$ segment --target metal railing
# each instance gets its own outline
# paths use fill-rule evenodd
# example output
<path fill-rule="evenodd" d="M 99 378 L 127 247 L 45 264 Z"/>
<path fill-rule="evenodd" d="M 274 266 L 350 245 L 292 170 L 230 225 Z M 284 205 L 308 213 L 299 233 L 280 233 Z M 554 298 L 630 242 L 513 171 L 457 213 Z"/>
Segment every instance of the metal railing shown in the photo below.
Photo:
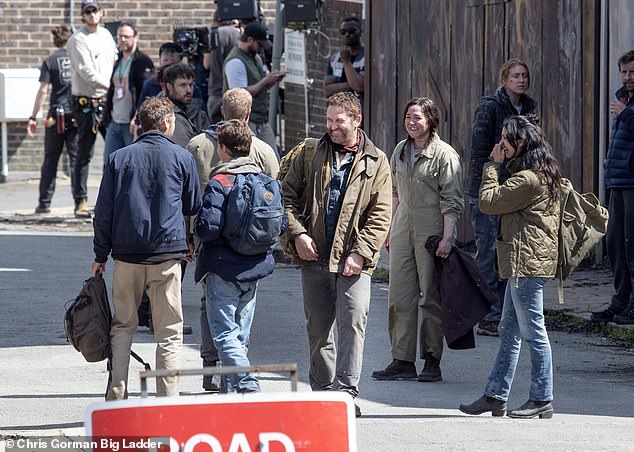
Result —
<path fill-rule="evenodd" d="M 298 367 L 296 363 L 284 364 L 256 365 L 248 367 L 224 367 L 220 366 L 210 367 L 205 367 L 201 369 L 183 369 L 171 370 L 165 369 L 150 371 L 140 371 L 141 389 L 141 398 L 148 398 L 147 381 L 148 378 L 189 376 L 198 375 L 220 375 L 246 373 L 273 373 L 288 372 L 290 375 L 291 391 L 297 392 L 298 384 Z"/>

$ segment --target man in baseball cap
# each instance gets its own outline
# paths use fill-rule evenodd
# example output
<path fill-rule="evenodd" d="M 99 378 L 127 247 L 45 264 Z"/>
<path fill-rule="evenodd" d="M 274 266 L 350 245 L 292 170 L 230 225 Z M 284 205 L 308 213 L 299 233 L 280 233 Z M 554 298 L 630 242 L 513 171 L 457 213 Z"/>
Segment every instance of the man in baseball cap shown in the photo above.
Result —
<path fill-rule="evenodd" d="M 94 145 L 97 133 L 102 127 L 101 121 L 105 104 L 105 97 L 109 88 L 114 64 L 118 52 L 113 37 L 107 29 L 100 25 L 103 13 L 97 0 L 81 0 L 81 19 L 84 25 L 73 34 L 67 45 L 67 50 L 72 70 L 71 79 L 72 100 L 78 128 L 79 144 L 76 162 L 73 171 L 74 175 L 73 179 L 75 202 L 74 214 L 78 217 L 90 217 L 91 215 L 87 202 L 87 181 L 90 162 L 94 152 Z"/>
<path fill-rule="evenodd" d="M 272 86 L 280 82 L 286 74 L 278 70 L 268 72 L 259 54 L 262 50 L 266 50 L 272 47 L 271 43 L 267 38 L 266 28 L 258 22 L 252 22 L 246 25 L 237 45 L 228 54 L 224 61 L 223 72 L 223 91 L 234 88 L 245 88 L 253 96 L 249 125 L 256 136 L 274 149 L 277 149 L 276 138 L 274 133 L 268 122 L 269 90 Z"/>
<path fill-rule="evenodd" d="M 81 11 L 83 15 L 84 11 L 89 8 L 93 8 L 97 11 L 101 9 L 99 4 L 97 0 L 82 0 L 81 7 Z"/>
<path fill-rule="evenodd" d="M 267 29 L 260 23 L 256 22 L 252 22 L 247 24 L 244 30 L 243 35 L 248 38 L 251 38 L 259 43 L 263 50 L 271 50 L 272 46 L 271 42 L 267 38 Z"/>

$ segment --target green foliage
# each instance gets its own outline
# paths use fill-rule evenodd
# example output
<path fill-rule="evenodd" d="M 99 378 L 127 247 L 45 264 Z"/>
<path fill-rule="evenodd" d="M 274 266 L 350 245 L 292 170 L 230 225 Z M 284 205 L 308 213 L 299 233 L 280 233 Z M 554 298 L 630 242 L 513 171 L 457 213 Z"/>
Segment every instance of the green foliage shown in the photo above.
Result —
<path fill-rule="evenodd" d="M 372 278 L 373 281 L 378 282 L 388 282 L 389 280 L 389 269 L 382 267 L 377 267 L 373 273 Z"/>
<path fill-rule="evenodd" d="M 591 333 L 598 334 L 610 339 L 634 344 L 634 329 L 611 324 L 597 323 L 593 323 L 588 320 L 570 314 L 564 310 L 559 310 L 545 309 L 544 314 L 546 318 L 547 327 L 551 329 L 567 331 L 573 333 Z"/>

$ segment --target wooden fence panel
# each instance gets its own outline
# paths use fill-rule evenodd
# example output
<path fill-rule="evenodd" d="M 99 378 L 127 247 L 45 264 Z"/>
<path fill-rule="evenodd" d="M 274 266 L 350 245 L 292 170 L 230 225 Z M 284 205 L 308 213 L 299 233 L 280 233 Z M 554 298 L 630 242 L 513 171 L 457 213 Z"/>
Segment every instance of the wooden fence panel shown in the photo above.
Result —
<path fill-rule="evenodd" d="M 596 133 L 588 130 L 595 125 L 596 103 L 586 97 L 596 95 L 594 56 L 587 53 L 595 50 L 597 31 L 594 26 L 597 0 L 508 0 L 399 0 L 394 2 L 368 2 L 372 21 L 371 46 L 371 135 L 377 144 L 389 152 L 404 134 L 400 125 L 403 105 L 413 96 L 427 96 L 434 100 L 442 113 L 438 134 L 461 154 L 466 175 L 470 157 L 472 117 L 481 97 L 494 91 L 499 85 L 499 67 L 508 58 L 520 58 L 528 63 L 531 73 L 531 87 L 527 93 L 537 101 L 543 127 L 562 166 L 562 171 L 578 185 L 583 181 L 584 189 L 591 190 L 596 179 Z M 625 27 L 619 27 L 619 31 L 610 29 L 610 64 L 623 52 L 618 46 L 632 47 L 625 37 L 634 34 Z M 628 24 L 627 18 L 615 17 L 624 6 L 628 0 L 611 0 L 610 23 Z M 460 226 L 459 236 L 463 239 L 473 238 L 466 215 Z M 610 92 L 619 87 L 616 71 L 611 69 Z"/>
<path fill-rule="evenodd" d="M 499 69 L 501 65 L 507 58 L 507 49 L 505 45 L 505 6 L 504 2 L 492 2 L 483 4 L 484 14 L 484 40 L 485 46 L 484 50 L 483 73 L 483 87 L 481 95 L 485 95 L 493 92 L 500 86 L 499 77 Z"/>
<path fill-rule="evenodd" d="M 531 87 L 528 94 L 538 102 L 538 110 L 542 113 L 542 21 L 543 17 L 542 0 L 512 0 L 508 2 L 505 14 L 506 28 L 508 32 L 508 53 L 505 59 L 518 58 L 526 62 L 529 66 L 531 74 Z M 556 4 L 551 0 L 545 0 L 547 5 Z"/>
<path fill-rule="evenodd" d="M 366 74 L 370 83 L 366 90 L 367 95 L 365 97 L 367 115 L 364 126 L 375 144 L 389 153 L 388 149 L 394 142 L 396 97 L 398 92 L 397 79 L 397 58 L 399 54 L 397 50 L 396 29 L 396 15 L 393 10 L 399 7 L 399 2 L 369 2 L 369 27 L 366 36 L 369 41 L 369 55 L 366 59 Z"/>
<path fill-rule="evenodd" d="M 415 38 L 416 56 L 413 62 L 413 77 L 412 84 L 414 91 L 412 95 L 428 97 L 434 101 L 441 113 L 439 131 L 440 137 L 449 137 L 450 133 L 449 110 L 451 101 L 450 94 L 450 61 L 451 54 L 449 50 L 451 46 L 451 13 L 455 7 L 453 2 L 439 2 L 435 0 L 412 0 L 412 5 L 421 4 L 418 11 L 412 6 L 413 17 L 421 17 L 417 24 L 412 24 L 416 31 Z"/>
<path fill-rule="evenodd" d="M 482 7 L 465 7 L 461 4 L 454 12 L 452 27 L 454 31 L 450 48 L 461 49 L 461 52 L 451 52 L 450 75 L 450 89 L 451 97 L 450 114 L 451 134 L 442 138 L 450 143 L 463 158 L 463 164 L 466 175 L 467 166 L 470 155 L 471 131 L 471 118 L 482 94 L 483 75 L 484 33 L 484 16 Z"/>
<path fill-rule="evenodd" d="M 595 0 L 583 0 L 581 20 L 582 30 L 582 47 L 583 51 L 581 55 L 582 69 L 582 78 L 581 87 L 583 108 L 582 121 L 578 126 L 582 129 L 583 156 L 582 167 L 582 180 L 578 190 L 585 192 L 592 191 L 595 185 L 595 178 L 598 182 L 599 164 L 598 154 L 595 154 L 594 149 L 599 149 L 599 126 L 600 122 L 598 117 L 600 68 L 599 48 L 594 37 L 598 36 L 599 28 L 595 26 L 600 21 L 600 14 L 596 16 Z"/>
<path fill-rule="evenodd" d="M 482 95 L 484 55 L 484 7 L 466 7 L 464 0 L 453 12 L 451 49 L 461 49 L 460 53 L 451 51 L 450 80 L 450 91 L 451 95 L 450 110 L 450 136 L 441 136 L 445 141 L 449 142 L 462 158 L 463 180 L 465 187 L 468 179 L 471 143 L 472 125 L 471 119 Z M 465 242 L 472 237 L 470 218 L 468 212 L 469 206 L 465 198 L 465 210 L 458 224 L 458 240 Z"/>
<path fill-rule="evenodd" d="M 562 174 L 571 179 L 575 187 L 580 185 L 582 177 L 582 135 L 579 126 L 582 122 L 582 105 L 580 101 L 581 85 L 581 16 L 575 13 L 579 6 L 578 0 L 561 0 L 554 5 L 553 10 L 544 11 L 543 22 L 544 31 L 542 84 L 543 116 L 543 128 L 559 161 Z"/>
<path fill-rule="evenodd" d="M 413 44 L 423 41 L 424 35 L 418 21 L 412 21 L 411 17 L 417 17 L 421 14 L 419 2 L 415 0 L 403 0 L 398 2 L 396 31 L 397 49 L 409 49 L 409 51 L 400 51 L 398 57 L 398 69 L 395 108 L 393 114 L 395 122 L 394 135 L 391 142 L 385 146 L 391 154 L 396 144 L 406 136 L 402 126 L 402 110 L 407 101 L 417 94 L 418 88 L 416 84 L 417 72 L 414 62 L 420 59 L 421 46 Z"/>

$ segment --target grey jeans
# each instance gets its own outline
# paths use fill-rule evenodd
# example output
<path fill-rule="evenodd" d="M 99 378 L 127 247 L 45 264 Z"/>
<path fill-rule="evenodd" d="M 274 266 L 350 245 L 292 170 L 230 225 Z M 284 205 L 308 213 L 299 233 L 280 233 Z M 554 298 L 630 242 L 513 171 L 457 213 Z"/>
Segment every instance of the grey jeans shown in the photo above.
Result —
<path fill-rule="evenodd" d="M 330 272 L 327 267 L 316 264 L 302 266 L 302 279 L 305 315 L 307 320 L 307 328 L 310 352 L 310 364 L 309 377 L 312 390 L 340 390 L 348 392 L 355 398 L 358 394 L 358 387 L 362 366 L 364 342 L 370 301 L 371 276 L 365 274 L 349 277 Z M 335 344 L 334 330 L 335 320 L 337 329 L 337 344 Z"/>

